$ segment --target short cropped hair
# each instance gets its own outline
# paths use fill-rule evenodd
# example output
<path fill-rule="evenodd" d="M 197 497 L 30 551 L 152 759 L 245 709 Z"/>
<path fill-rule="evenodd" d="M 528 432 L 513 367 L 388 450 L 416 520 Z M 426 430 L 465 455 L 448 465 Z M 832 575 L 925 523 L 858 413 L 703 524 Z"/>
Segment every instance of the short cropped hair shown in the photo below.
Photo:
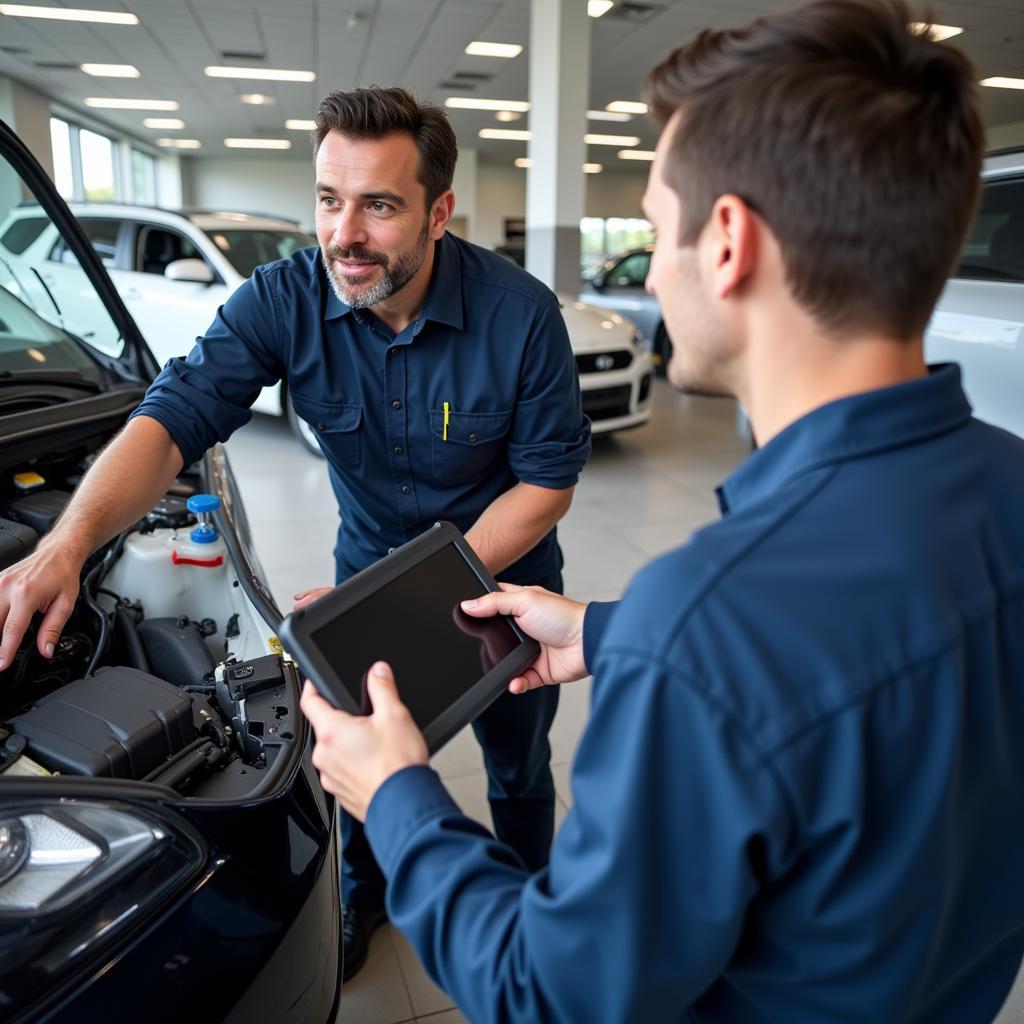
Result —
<path fill-rule="evenodd" d="M 663 181 L 679 195 L 683 212 L 679 242 L 692 245 L 703 228 L 719 195 L 736 194 L 764 219 L 779 242 L 792 295 L 826 329 L 838 336 L 877 329 L 901 339 L 922 333 L 954 264 L 977 206 L 984 136 L 976 74 L 967 58 L 950 44 L 934 42 L 914 21 L 904 0 L 819 0 L 797 9 L 760 18 L 741 29 L 702 32 L 650 72 L 644 91 L 653 115 L 663 127 L 677 111 L 680 116 L 665 160 Z"/>
<path fill-rule="evenodd" d="M 451 188 L 458 152 L 455 134 L 443 109 L 435 105 L 418 101 L 410 92 L 398 87 L 387 88 L 372 87 L 332 92 L 323 98 L 316 111 L 313 147 L 316 154 L 328 132 L 335 131 L 353 140 L 378 139 L 395 132 L 409 133 L 416 145 L 419 157 L 417 178 L 425 187 L 428 208 L 441 194 Z"/>

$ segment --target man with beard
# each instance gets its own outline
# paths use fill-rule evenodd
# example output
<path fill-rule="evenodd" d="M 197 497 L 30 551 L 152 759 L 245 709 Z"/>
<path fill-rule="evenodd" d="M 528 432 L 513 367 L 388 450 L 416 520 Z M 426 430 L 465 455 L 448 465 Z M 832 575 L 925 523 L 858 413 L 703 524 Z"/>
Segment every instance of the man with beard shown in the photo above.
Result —
<path fill-rule="evenodd" d="M 0 663 L 9 665 L 33 612 L 44 610 L 38 648 L 49 657 L 74 601 L 82 565 L 92 550 L 150 510 L 180 470 L 250 420 L 249 405 L 262 387 L 285 380 L 289 402 L 318 433 L 342 516 L 335 551 L 336 583 L 347 578 L 444 518 L 459 526 L 490 571 L 503 580 L 561 591 L 561 557 L 554 526 L 565 513 L 591 445 L 571 348 L 555 295 L 535 279 L 499 256 L 445 233 L 454 205 L 455 136 L 443 111 L 397 88 L 330 93 L 317 110 L 315 203 L 318 246 L 260 268 L 221 308 L 212 327 L 186 357 L 168 362 L 128 424 L 85 477 L 63 518 L 32 556 L 0 577 L 0 607 L 7 611 Z M 558 701 L 552 687 L 525 702 L 506 695 L 473 723 L 485 757 L 495 829 L 532 871 L 546 863 L 555 823 L 548 732 Z M 356 820 L 342 816 L 345 977 L 364 963 L 370 933 L 384 918 L 384 881 Z M 302 605 L 324 592 L 322 588 L 296 595 Z"/>
<path fill-rule="evenodd" d="M 388 910 L 433 977 L 471 1021 L 646 1022 L 991 1022 L 1010 988 L 1024 952 L 1024 441 L 973 419 L 956 365 L 925 366 L 922 335 L 960 249 L 977 202 L 983 135 L 976 71 L 956 48 L 932 41 L 900 0 L 824 0 L 730 31 L 705 31 L 651 72 L 646 97 L 662 129 L 643 202 L 658 235 L 647 285 L 658 296 L 674 346 L 668 376 L 677 389 L 737 396 L 762 446 L 718 488 L 722 518 L 640 571 L 618 604 L 584 606 L 532 588 L 512 588 L 463 605 L 469 615 L 510 614 L 543 645 L 539 660 L 509 687 L 520 694 L 593 674 L 592 711 L 572 768 L 573 803 L 543 871 L 529 875 L 501 842 L 461 814 L 427 764 L 423 739 L 399 699 L 389 666 L 378 663 L 368 676 L 373 715 L 356 719 L 333 709 L 308 685 L 301 704 L 318 735 L 313 757 L 325 787 L 361 819 L 388 880 Z"/>

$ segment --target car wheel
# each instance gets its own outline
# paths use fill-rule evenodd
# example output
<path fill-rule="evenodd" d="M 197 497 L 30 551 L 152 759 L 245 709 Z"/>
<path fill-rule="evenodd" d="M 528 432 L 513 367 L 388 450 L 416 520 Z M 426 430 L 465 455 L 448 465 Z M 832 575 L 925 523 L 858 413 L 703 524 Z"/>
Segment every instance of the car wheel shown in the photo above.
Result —
<path fill-rule="evenodd" d="M 663 323 L 660 323 L 656 332 L 653 349 L 653 359 L 657 376 L 662 377 L 666 376 L 668 364 L 671 358 L 673 346 Z"/>
<path fill-rule="evenodd" d="M 307 450 L 318 457 L 323 458 L 323 453 L 318 441 L 316 434 L 310 425 L 296 413 L 290 399 L 286 398 L 286 414 L 292 430 L 295 435 Z"/>

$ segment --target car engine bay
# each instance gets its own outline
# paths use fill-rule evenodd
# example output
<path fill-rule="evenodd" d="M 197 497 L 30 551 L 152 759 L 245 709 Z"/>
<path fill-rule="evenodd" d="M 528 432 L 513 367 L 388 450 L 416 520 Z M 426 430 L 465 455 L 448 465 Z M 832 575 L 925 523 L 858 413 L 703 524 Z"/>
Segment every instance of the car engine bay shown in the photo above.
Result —
<path fill-rule="evenodd" d="M 79 595 L 50 660 L 37 651 L 37 631 L 43 616 L 36 615 L 9 668 L 0 673 L 0 773 L 12 776 L 77 776 L 140 781 L 164 786 L 188 796 L 226 800 L 259 793 L 273 780 L 275 766 L 304 733 L 297 719 L 298 673 L 238 579 L 234 560 L 204 514 L 191 512 L 188 504 L 220 505 L 216 497 L 202 495 L 202 476 L 195 469 L 181 474 L 154 509 L 91 556 L 83 568 Z M 53 527 L 94 456 L 78 454 L 10 468 L 0 482 L 0 570 L 22 560 Z"/>

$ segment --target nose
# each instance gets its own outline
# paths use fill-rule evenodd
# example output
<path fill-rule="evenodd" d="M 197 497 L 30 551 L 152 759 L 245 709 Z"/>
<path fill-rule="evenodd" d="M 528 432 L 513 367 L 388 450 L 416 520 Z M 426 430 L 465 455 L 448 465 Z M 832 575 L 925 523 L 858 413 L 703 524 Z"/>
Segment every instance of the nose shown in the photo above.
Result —
<path fill-rule="evenodd" d="M 348 248 L 354 245 L 365 245 L 368 239 L 362 215 L 357 205 L 349 204 L 337 215 L 332 240 L 336 246 Z"/>

